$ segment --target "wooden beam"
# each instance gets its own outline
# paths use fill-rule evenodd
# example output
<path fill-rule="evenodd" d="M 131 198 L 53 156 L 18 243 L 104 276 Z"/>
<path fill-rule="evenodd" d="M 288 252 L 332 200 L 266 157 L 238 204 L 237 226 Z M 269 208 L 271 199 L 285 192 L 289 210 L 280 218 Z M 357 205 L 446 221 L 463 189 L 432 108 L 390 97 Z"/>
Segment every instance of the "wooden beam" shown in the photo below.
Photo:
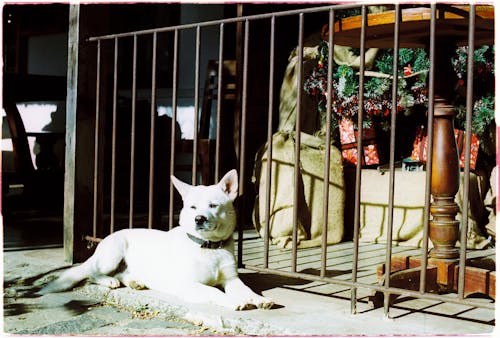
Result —
<path fill-rule="evenodd" d="M 71 262 L 79 262 L 87 258 L 91 254 L 84 237 L 92 233 L 92 219 L 93 191 L 93 154 L 95 114 L 96 54 L 96 45 L 85 40 L 90 36 L 101 34 L 109 29 L 109 6 L 98 6 L 71 4 L 69 14 L 68 54 L 67 94 L 66 121 L 66 140 L 64 210 L 64 244 L 65 260 Z"/>
<path fill-rule="evenodd" d="M 67 85 L 66 112 L 66 127 L 65 168 L 64 191 L 64 216 L 63 220 L 64 224 L 63 238 L 64 244 L 64 253 L 65 261 L 74 262 L 74 248 L 75 198 L 75 172 L 76 150 L 76 119 L 77 97 L 78 67 L 78 56 L 80 9 L 80 5 L 72 4 L 69 11 L 68 50 Z"/>

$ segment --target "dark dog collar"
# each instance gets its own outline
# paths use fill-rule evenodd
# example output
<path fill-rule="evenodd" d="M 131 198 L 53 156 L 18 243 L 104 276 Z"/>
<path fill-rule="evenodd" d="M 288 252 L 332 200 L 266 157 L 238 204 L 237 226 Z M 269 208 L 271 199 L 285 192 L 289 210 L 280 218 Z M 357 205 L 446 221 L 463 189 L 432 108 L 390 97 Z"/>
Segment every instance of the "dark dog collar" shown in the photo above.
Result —
<path fill-rule="evenodd" d="M 197 237 L 189 233 L 186 233 L 189 238 L 194 242 L 201 245 L 200 246 L 201 248 L 216 249 L 223 248 L 225 244 L 226 244 L 228 240 L 223 240 L 214 242 L 209 240 L 205 240 Z"/>

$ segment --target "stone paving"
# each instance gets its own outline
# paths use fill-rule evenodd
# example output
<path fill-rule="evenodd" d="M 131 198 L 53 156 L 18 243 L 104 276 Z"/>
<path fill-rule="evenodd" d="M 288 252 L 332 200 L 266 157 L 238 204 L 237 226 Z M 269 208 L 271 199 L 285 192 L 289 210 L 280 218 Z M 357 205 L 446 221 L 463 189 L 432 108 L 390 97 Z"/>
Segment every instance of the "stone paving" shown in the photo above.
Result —
<path fill-rule="evenodd" d="M 4 277 L 3 332 L 11 334 L 32 335 L 139 335 L 165 336 L 188 335 L 221 335 L 221 333 L 207 327 L 200 322 L 192 322 L 173 316 L 166 315 L 145 305 L 129 307 L 120 304 L 103 301 L 98 297 L 83 294 L 77 291 L 49 294 L 41 297 L 34 295 L 35 290 L 52 277 L 44 273 L 36 274 L 37 270 L 43 266 L 55 268 L 46 272 L 55 272 L 61 270 L 57 267 L 67 265 L 50 254 L 61 249 L 41 250 L 27 251 L 22 254 L 14 252 L 4 254 Z M 51 261 L 43 259 L 50 257 Z M 27 258 L 31 263 L 25 262 Z"/>
<path fill-rule="evenodd" d="M 169 318 L 155 311 L 145 311 L 148 309 L 124 309 L 114 304 L 100 303 L 90 299 L 79 299 L 57 306 L 53 310 L 43 309 L 50 312 L 50 319 L 46 316 L 40 319 L 36 314 L 22 311 L 17 315 L 12 314 L 7 307 L 5 315 L 4 328 L 5 333 L 11 333 L 27 335 L 128 335 L 132 336 L 141 335 L 166 336 L 187 335 L 220 335 L 222 334 L 201 324 L 192 323 L 175 317 Z M 71 314 L 71 318 L 67 318 L 64 312 Z"/>

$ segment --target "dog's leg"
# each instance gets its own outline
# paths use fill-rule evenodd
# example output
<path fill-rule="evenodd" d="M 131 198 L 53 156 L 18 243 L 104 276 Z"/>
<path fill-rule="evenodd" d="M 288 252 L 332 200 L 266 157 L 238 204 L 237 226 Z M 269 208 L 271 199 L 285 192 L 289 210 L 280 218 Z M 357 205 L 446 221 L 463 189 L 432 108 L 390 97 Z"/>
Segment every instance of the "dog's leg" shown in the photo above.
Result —
<path fill-rule="evenodd" d="M 186 301 L 194 303 L 211 303 L 225 307 L 234 310 L 243 310 L 251 308 L 252 304 L 247 303 L 239 298 L 235 298 L 228 295 L 217 288 L 199 283 L 191 283 L 193 284 L 174 287 L 169 287 L 163 290 L 158 290 L 177 296 Z"/>
<path fill-rule="evenodd" d="M 74 266 L 69 269 L 65 271 L 55 280 L 51 282 L 37 292 L 41 295 L 54 292 L 59 292 L 64 291 L 69 289 L 81 281 L 89 276 L 89 272 L 90 266 L 88 261 L 78 265 Z"/>
<path fill-rule="evenodd" d="M 111 276 L 119 268 L 120 264 L 123 260 L 123 254 L 122 252 L 124 243 L 122 242 L 120 237 L 109 237 L 108 241 L 104 241 L 99 244 L 94 255 L 89 258 L 89 263 L 92 267 L 89 274 L 89 279 L 91 282 L 111 288 L 117 288 L 121 285 L 119 279 Z"/>
<path fill-rule="evenodd" d="M 256 294 L 247 286 L 242 282 L 240 278 L 237 277 L 230 280 L 226 281 L 224 287 L 226 294 L 232 298 L 241 300 L 238 302 L 243 303 L 250 304 L 262 309 L 269 309 L 275 304 L 272 300 Z"/>
<path fill-rule="evenodd" d="M 120 286 L 120 281 L 117 279 L 113 277 L 105 275 L 93 275 L 89 277 L 89 279 L 92 283 L 104 286 L 112 289 L 117 288 Z"/>
<path fill-rule="evenodd" d="M 52 292 L 58 292 L 67 290 L 88 277 L 92 282 L 112 288 L 120 287 L 120 283 L 118 279 L 108 276 L 116 271 L 123 259 L 123 255 L 126 245 L 126 243 L 122 233 L 117 232 L 107 237 L 99 243 L 93 255 L 86 261 L 80 265 L 73 267 L 66 271 L 59 277 L 55 280 L 51 282 L 37 293 L 44 294 Z"/>

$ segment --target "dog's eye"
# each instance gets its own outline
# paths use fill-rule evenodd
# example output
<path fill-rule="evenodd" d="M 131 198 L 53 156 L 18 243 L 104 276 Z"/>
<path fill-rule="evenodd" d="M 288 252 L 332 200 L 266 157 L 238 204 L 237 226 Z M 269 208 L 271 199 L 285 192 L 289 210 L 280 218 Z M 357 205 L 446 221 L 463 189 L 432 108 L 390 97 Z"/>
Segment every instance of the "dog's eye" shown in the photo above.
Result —
<path fill-rule="evenodd" d="M 196 206 L 194 205 L 190 206 L 191 209 L 196 210 Z"/>
<path fill-rule="evenodd" d="M 215 208 L 219 205 L 215 203 L 214 203 L 210 203 L 209 206 L 211 208 Z"/>

